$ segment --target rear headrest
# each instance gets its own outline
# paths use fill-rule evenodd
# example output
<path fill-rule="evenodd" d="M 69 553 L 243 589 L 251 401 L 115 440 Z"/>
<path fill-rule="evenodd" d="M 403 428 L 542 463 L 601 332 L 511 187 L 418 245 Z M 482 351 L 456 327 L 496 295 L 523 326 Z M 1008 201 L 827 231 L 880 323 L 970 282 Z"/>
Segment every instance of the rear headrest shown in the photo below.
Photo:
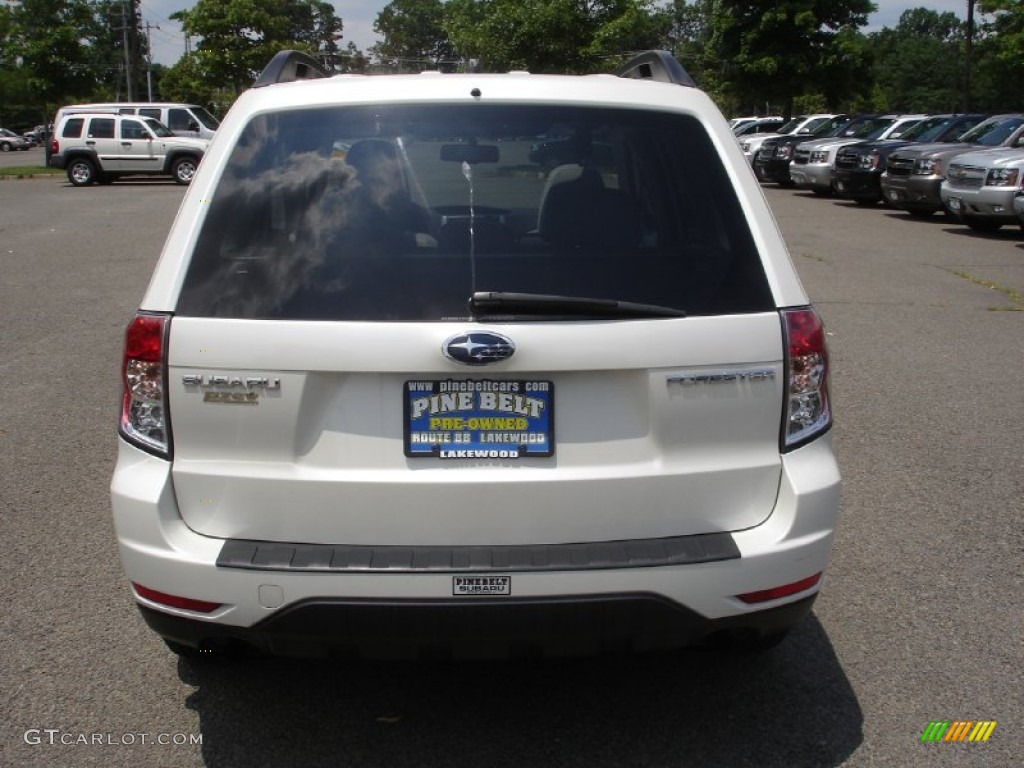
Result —
<path fill-rule="evenodd" d="M 538 220 L 538 232 L 543 239 L 560 249 L 582 248 L 595 249 L 631 249 L 639 246 L 642 236 L 641 221 L 634 202 L 628 195 L 619 190 L 606 188 L 597 169 L 570 165 L 560 166 L 552 171 L 541 202 Z"/>

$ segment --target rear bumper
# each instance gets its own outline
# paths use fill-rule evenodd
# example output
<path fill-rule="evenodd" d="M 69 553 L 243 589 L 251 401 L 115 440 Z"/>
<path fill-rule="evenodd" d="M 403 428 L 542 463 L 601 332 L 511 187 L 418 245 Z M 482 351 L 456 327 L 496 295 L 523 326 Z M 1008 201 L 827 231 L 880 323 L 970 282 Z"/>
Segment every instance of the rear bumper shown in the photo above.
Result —
<path fill-rule="evenodd" d="M 550 655 L 586 655 L 671 649 L 719 639 L 765 637 L 781 632 L 800 622 L 811 610 L 816 594 L 748 616 L 708 619 L 658 595 L 643 593 L 518 599 L 432 600 L 428 601 L 313 599 L 291 605 L 247 629 L 220 625 L 213 634 L 208 623 L 139 606 L 143 618 L 155 632 L 168 640 L 213 654 L 220 651 L 249 650 L 276 655 L 302 657 L 422 658 L 531 657 Z"/>
<path fill-rule="evenodd" d="M 457 642 L 472 648 L 474 638 L 483 644 L 577 646 L 599 650 L 610 647 L 650 648 L 698 643 L 717 632 L 773 633 L 797 623 L 807 613 L 821 584 L 784 598 L 750 605 L 735 596 L 796 582 L 826 570 L 839 511 L 839 475 L 828 434 L 819 439 L 784 456 L 782 476 L 774 512 L 761 524 L 750 529 L 681 539 L 703 539 L 698 549 L 679 539 L 674 550 L 642 560 L 657 544 L 627 564 L 607 546 L 614 544 L 628 550 L 635 541 L 582 543 L 580 559 L 561 568 L 554 561 L 541 568 L 536 557 L 572 557 L 572 545 L 527 547 L 531 558 L 518 563 L 496 558 L 494 547 L 482 567 L 452 563 L 440 569 L 430 557 L 418 568 L 414 558 L 395 553 L 379 568 L 333 567 L 344 545 L 270 545 L 266 563 L 255 553 L 247 564 L 239 555 L 239 543 L 197 534 L 185 525 L 177 511 L 168 463 L 122 443 L 111 487 L 114 519 L 124 571 L 131 581 L 162 593 L 219 603 L 208 615 L 165 606 L 135 595 L 147 622 L 163 637 L 194 646 L 210 642 L 243 642 L 278 654 L 319 655 L 354 646 L 373 648 L 400 644 L 419 649 Z M 456 593 L 455 578 L 464 574 L 509 577 L 501 597 Z M 318 558 L 330 550 L 325 567 L 316 567 Z M 273 559 L 276 551 L 285 551 L 288 562 Z"/>

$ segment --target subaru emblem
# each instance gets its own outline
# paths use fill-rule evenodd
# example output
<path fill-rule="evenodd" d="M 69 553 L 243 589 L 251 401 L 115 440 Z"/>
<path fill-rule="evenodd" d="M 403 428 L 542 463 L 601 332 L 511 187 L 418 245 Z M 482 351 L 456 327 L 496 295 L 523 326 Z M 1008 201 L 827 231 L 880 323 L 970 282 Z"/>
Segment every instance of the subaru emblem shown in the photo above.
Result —
<path fill-rule="evenodd" d="M 492 332 L 470 332 L 451 337 L 444 342 L 442 350 L 446 357 L 454 361 L 468 365 L 483 365 L 508 359 L 515 353 L 515 345 L 508 337 Z"/>

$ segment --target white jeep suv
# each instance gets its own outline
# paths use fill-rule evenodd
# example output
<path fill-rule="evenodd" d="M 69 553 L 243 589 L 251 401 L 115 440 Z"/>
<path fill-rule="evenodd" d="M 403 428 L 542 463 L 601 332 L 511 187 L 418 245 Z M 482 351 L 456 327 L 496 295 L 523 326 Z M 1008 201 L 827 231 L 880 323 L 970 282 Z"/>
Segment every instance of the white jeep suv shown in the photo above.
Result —
<path fill-rule="evenodd" d="M 79 111 L 68 109 L 62 111 L 51 141 L 49 166 L 66 170 L 68 179 L 73 186 L 85 186 L 95 183 L 109 183 L 124 175 L 170 175 L 178 184 L 189 185 L 209 144 L 209 140 L 177 136 L 161 123 L 150 117 L 124 115 L 110 111 Z"/>
<path fill-rule="evenodd" d="M 182 204 L 138 313 L 128 326 L 123 357 L 123 405 L 111 500 L 123 565 L 146 622 L 178 653 L 213 655 L 250 649 L 284 655 L 512 655 L 658 648 L 707 643 L 759 647 L 773 644 L 808 613 L 824 579 L 838 517 L 840 478 L 831 444 L 828 363 L 823 327 L 798 279 L 768 206 L 723 116 L 668 54 L 649 51 L 613 75 L 443 74 L 326 77 L 302 54 L 283 51 L 229 111 Z M 558 166 L 548 171 L 528 158 L 538 140 L 561 143 Z"/>

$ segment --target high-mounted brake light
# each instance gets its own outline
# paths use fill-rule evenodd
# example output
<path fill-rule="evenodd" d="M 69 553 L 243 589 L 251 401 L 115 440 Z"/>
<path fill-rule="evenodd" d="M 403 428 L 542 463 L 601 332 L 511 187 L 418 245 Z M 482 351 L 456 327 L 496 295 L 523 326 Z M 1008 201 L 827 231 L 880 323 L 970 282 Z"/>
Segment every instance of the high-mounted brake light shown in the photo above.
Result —
<path fill-rule="evenodd" d="M 123 394 L 120 433 L 125 439 L 144 450 L 164 458 L 170 455 L 170 438 L 168 428 L 165 377 L 165 343 L 169 318 L 163 315 L 137 314 L 126 330 L 122 370 Z"/>
<path fill-rule="evenodd" d="M 787 357 L 786 362 L 787 377 L 782 442 L 783 450 L 789 450 L 805 443 L 823 433 L 831 426 L 832 420 L 828 390 L 829 363 L 823 323 L 812 308 L 782 310 Z"/>

